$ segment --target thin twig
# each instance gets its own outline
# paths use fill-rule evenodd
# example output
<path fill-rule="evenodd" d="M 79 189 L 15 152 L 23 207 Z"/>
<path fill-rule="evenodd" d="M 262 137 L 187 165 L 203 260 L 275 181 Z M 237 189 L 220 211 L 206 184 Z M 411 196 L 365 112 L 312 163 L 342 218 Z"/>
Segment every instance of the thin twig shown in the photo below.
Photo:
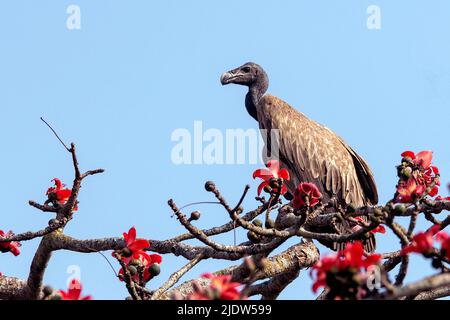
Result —
<path fill-rule="evenodd" d="M 68 147 L 67 146 L 59 136 L 57 133 L 47 121 L 42 117 L 40 117 L 40 120 L 44 122 L 50 129 L 56 137 L 61 143 L 68 152 L 71 152 L 70 148 Z"/>

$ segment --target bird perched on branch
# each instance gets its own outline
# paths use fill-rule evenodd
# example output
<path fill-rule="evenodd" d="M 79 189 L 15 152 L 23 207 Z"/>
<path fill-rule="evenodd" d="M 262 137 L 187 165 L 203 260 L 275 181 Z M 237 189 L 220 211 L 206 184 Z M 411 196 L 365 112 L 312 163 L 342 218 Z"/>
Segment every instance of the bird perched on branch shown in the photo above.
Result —
<path fill-rule="evenodd" d="M 295 189 L 300 182 L 310 182 L 316 184 L 323 196 L 324 204 L 332 201 L 344 207 L 351 204 L 355 207 L 377 204 L 378 200 L 377 190 L 373 175 L 367 163 L 341 138 L 325 126 L 311 120 L 282 100 L 270 94 L 266 94 L 269 84 L 268 76 L 260 65 L 250 62 L 223 74 L 220 79 L 223 86 L 232 83 L 247 86 L 249 90 L 245 98 L 245 105 L 248 112 L 259 124 L 259 128 L 267 130 L 266 152 L 263 156 L 269 155 L 274 147 L 274 141 L 270 142 L 270 130 L 277 129 L 278 134 L 277 145 L 279 161 L 289 171 L 291 179 L 286 183 L 290 193 L 294 194 Z M 367 252 L 375 251 L 375 237 L 371 235 L 363 241 Z M 350 233 L 352 226 L 350 222 L 345 221 L 336 225 L 337 229 L 342 233 Z M 342 243 L 328 243 L 323 243 L 334 250 L 341 250 L 346 245 Z M 334 232 L 335 229 L 330 228 L 329 232 Z"/>

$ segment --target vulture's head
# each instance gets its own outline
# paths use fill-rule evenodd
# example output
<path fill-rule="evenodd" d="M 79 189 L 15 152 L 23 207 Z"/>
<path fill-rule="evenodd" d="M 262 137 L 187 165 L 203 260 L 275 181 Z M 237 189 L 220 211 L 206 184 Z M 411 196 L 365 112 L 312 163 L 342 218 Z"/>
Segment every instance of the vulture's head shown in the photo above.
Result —
<path fill-rule="evenodd" d="M 237 68 L 224 73 L 222 75 L 220 79 L 222 85 L 226 85 L 232 83 L 236 84 L 243 85 L 250 87 L 255 84 L 262 81 L 267 81 L 267 76 L 265 72 L 262 67 L 257 64 L 252 62 L 249 62 Z"/>

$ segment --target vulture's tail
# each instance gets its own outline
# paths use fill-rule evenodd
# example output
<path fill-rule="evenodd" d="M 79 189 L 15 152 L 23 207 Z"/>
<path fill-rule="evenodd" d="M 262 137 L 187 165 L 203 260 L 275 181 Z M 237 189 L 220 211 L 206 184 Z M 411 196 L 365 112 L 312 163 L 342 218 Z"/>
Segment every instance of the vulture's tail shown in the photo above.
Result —
<path fill-rule="evenodd" d="M 369 252 L 370 253 L 374 252 L 376 248 L 376 241 L 375 236 L 374 234 L 369 232 L 366 238 L 362 239 L 362 241 L 365 251 Z M 342 222 L 336 225 L 336 226 L 342 235 L 343 234 L 351 233 L 352 227 L 347 221 Z M 347 243 L 345 242 L 333 242 L 331 247 L 330 248 L 336 251 L 340 251 L 344 249 L 345 249 Z M 364 222 L 368 222 L 368 218 L 364 217 L 363 216 Z"/>

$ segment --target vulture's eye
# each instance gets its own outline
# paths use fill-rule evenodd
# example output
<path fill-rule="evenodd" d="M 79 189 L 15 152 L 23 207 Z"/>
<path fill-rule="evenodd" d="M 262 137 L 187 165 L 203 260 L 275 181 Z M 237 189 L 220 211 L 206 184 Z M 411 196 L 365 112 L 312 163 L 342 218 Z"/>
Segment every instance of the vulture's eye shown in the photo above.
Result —
<path fill-rule="evenodd" d="M 245 73 L 249 73 L 251 69 L 249 68 L 251 67 L 245 67 L 240 70 Z"/>

